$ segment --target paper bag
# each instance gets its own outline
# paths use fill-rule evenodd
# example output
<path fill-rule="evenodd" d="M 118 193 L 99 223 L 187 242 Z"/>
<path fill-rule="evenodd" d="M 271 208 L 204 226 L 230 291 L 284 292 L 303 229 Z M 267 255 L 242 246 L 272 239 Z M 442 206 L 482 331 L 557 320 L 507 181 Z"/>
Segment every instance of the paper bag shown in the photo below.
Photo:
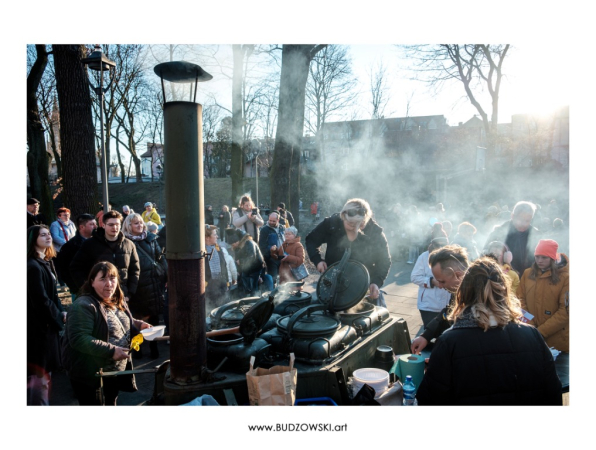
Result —
<path fill-rule="evenodd" d="M 254 368 L 255 357 L 253 355 L 250 360 L 250 368 L 246 375 L 248 388 L 249 401 L 251 406 L 271 405 L 280 406 L 293 406 L 296 398 L 297 370 L 293 366 L 295 357 L 292 352 L 290 355 L 290 366 L 275 366 L 268 369 L 258 368 Z"/>

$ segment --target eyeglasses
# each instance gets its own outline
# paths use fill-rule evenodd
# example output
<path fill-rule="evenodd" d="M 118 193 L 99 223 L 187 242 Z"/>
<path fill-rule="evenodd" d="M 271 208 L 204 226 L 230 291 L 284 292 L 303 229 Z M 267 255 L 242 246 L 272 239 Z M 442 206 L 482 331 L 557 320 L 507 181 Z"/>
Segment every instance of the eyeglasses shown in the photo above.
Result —
<path fill-rule="evenodd" d="M 351 209 L 346 211 L 346 215 L 350 217 L 353 217 L 357 215 L 364 216 L 366 215 L 366 209 L 364 208 L 358 208 L 356 209 Z"/>

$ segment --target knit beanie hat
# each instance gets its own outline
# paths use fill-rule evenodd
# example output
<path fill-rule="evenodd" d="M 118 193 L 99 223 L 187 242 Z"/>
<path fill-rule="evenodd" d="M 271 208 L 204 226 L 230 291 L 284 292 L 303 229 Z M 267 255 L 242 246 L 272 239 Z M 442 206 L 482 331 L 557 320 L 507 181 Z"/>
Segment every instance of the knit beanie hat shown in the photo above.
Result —
<path fill-rule="evenodd" d="M 558 260 L 558 256 L 557 252 L 558 248 L 558 243 L 551 239 L 543 239 L 539 241 L 539 242 L 535 250 L 535 255 L 546 256 L 554 260 Z"/>

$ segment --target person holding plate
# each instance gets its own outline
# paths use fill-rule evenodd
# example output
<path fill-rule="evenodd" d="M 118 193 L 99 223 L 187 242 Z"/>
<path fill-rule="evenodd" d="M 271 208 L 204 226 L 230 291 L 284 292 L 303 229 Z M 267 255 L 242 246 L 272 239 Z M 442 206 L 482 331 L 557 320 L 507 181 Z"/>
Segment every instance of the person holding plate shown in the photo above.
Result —
<path fill-rule="evenodd" d="M 96 391 L 100 388 L 100 378 L 94 375 L 101 369 L 105 372 L 132 370 L 132 363 L 129 357 L 132 340 L 142 330 L 153 326 L 148 323 L 133 318 L 129 310 L 119 283 L 118 269 L 108 261 L 100 261 L 93 266 L 79 296 L 70 308 L 65 331 L 68 345 L 62 347 L 67 349 L 66 368 L 76 397 L 80 405 L 102 405 Z M 119 390 L 133 392 L 137 390 L 133 374 L 103 378 L 103 397 L 105 405 L 116 405 Z"/>

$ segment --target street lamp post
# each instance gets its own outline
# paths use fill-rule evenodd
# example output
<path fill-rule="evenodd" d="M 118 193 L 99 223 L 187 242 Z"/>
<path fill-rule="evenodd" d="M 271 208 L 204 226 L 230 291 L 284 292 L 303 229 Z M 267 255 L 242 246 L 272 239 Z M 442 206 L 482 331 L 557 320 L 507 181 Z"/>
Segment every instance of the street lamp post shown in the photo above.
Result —
<path fill-rule="evenodd" d="M 251 159 L 251 165 L 253 168 L 253 173 L 254 171 L 254 166 L 256 162 L 256 199 L 255 197 L 256 202 L 256 206 L 259 207 L 258 191 L 259 171 L 258 159 L 259 153 L 257 150 L 252 151 L 249 155 Z"/>
<path fill-rule="evenodd" d="M 99 45 L 95 45 L 94 50 L 89 57 L 82 59 L 81 62 L 88 68 L 99 72 L 99 86 L 94 86 L 88 78 L 88 82 L 98 97 L 100 112 L 101 148 L 101 167 L 102 189 L 103 210 L 106 214 L 109 210 L 108 180 L 107 169 L 107 164 L 105 148 L 104 123 L 103 119 L 104 115 L 104 94 L 110 87 L 114 79 L 116 64 L 104 55 Z M 103 73 L 107 70 L 110 74 L 110 80 L 107 87 L 103 88 Z"/>
<path fill-rule="evenodd" d="M 159 207 L 161 211 L 165 211 L 163 204 L 162 197 L 164 180 L 163 182 L 163 166 L 159 163 L 156 167 L 157 172 L 159 177 L 160 187 L 160 200 Z"/>

